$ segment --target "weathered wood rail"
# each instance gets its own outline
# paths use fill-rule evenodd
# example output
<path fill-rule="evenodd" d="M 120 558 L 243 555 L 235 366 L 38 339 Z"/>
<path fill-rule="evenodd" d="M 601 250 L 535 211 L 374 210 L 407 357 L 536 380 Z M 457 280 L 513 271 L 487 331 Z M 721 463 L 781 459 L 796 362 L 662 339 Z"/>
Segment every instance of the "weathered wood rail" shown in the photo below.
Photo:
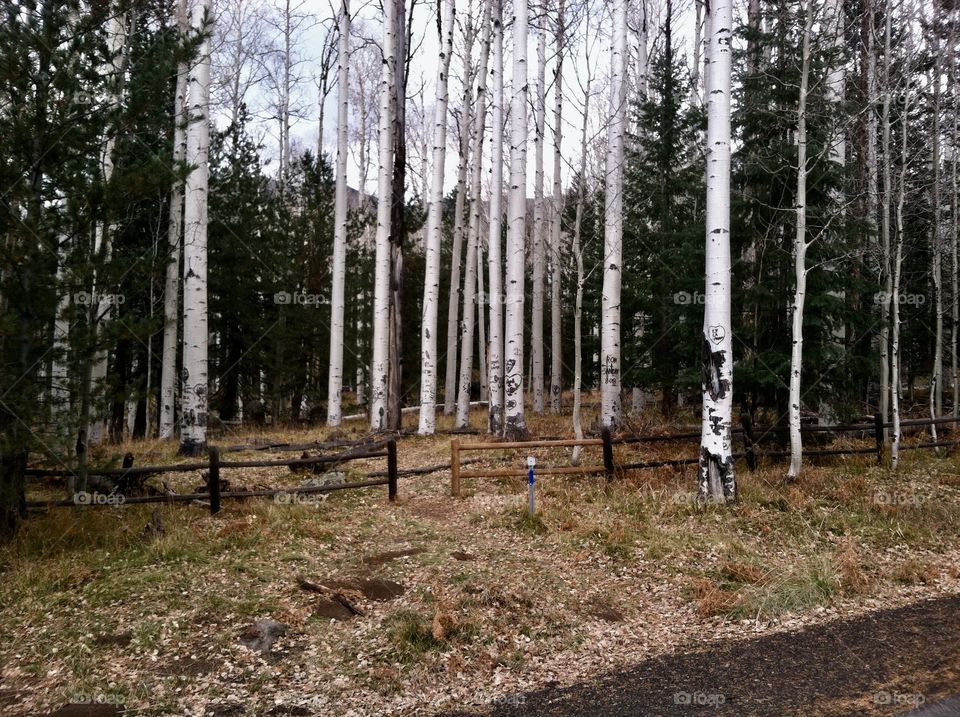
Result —
<path fill-rule="evenodd" d="M 451 439 L 451 495 L 459 498 L 462 494 L 462 480 L 468 478 L 524 477 L 528 474 L 525 468 L 493 468 L 463 471 L 461 453 L 475 451 L 528 450 L 540 448 L 589 447 L 602 446 L 603 464 L 580 466 L 538 466 L 536 472 L 542 475 L 579 475 L 604 474 L 609 480 L 626 471 L 699 464 L 699 457 L 616 463 L 612 446 L 684 441 L 700 441 L 700 431 L 688 431 L 671 434 L 656 434 L 613 437 L 608 429 L 604 429 L 600 438 L 498 442 L 494 441 L 462 444 L 458 438 Z M 883 422 L 880 415 L 868 417 L 869 421 L 830 425 L 805 425 L 801 427 L 801 434 L 831 433 L 835 434 L 852 433 L 870 434 L 874 445 L 815 449 L 804 449 L 803 455 L 810 458 L 847 455 L 875 455 L 878 463 L 882 464 L 885 456 L 884 429 L 893 427 L 892 422 Z M 761 441 L 785 433 L 786 429 L 780 426 L 770 427 L 758 432 L 747 416 L 741 416 L 741 425 L 733 428 L 731 433 L 742 438 L 744 449 L 733 454 L 734 460 L 745 460 L 750 471 L 756 469 L 759 459 L 785 458 L 791 454 L 788 450 L 764 450 L 757 448 Z M 899 426 L 921 428 L 934 425 L 957 424 L 960 419 L 951 416 L 932 419 L 910 419 L 901 421 Z M 960 445 L 960 440 L 925 442 L 901 445 L 899 450 L 912 450 L 929 448 L 954 448 Z"/>
<path fill-rule="evenodd" d="M 71 499 L 48 501 L 27 501 L 26 508 L 68 507 L 209 501 L 211 515 L 220 512 L 222 499 L 232 499 L 304 495 L 383 485 L 388 486 L 388 500 L 396 501 L 399 476 L 396 439 L 390 440 L 333 455 L 291 459 L 252 461 L 221 461 L 219 447 L 210 446 L 208 461 L 158 466 L 145 466 L 116 469 L 92 469 L 87 475 L 118 479 L 166 473 L 179 473 L 207 469 L 207 492 L 181 494 L 177 493 L 148 496 L 123 496 L 122 500 L 112 502 L 93 498 L 78 500 L 76 495 Z M 235 491 L 222 491 L 221 470 L 244 468 L 322 466 L 328 469 L 352 461 L 385 457 L 387 470 L 367 474 L 367 480 L 322 486 L 312 486 Z M 31 468 L 26 471 L 29 476 L 67 477 L 76 475 L 74 471 Z"/>

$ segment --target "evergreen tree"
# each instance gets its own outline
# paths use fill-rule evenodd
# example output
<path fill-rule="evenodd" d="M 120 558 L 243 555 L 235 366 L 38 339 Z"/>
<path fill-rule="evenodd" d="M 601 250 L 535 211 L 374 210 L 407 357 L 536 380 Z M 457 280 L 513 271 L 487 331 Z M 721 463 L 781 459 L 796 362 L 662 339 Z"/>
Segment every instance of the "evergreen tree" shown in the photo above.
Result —
<path fill-rule="evenodd" d="M 702 234 L 704 200 L 702 154 L 697 139 L 703 123 L 702 111 L 686 102 L 690 89 L 683 60 L 675 55 L 672 34 L 672 19 L 668 14 L 663 23 L 664 46 L 650 66 L 648 98 L 634 106 L 636 134 L 632 139 L 626 173 L 628 194 L 624 260 L 625 275 L 630 277 L 623 290 L 624 385 L 661 390 L 661 410 L 667 418 L 672 414 L 677 391 L 699 387 L 699 355 L 701 336 L 699 300 L 702 296 L 703 239 Z"/>

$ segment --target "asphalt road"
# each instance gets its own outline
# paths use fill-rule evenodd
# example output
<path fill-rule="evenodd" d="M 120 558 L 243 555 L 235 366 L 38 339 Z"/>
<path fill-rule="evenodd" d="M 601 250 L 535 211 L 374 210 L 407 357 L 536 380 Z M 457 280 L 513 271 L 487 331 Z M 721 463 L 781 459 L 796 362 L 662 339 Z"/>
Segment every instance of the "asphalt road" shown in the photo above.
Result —
<path fill-rule="evenodd" d="M 825 715 L 895 715 L 911 713 L 917 717 L 960 717 L 960 594 L 877 612 L 855 619 L 814 626 L 800 631 L 726 643 L 657 657 L 569 688 L 553 688 L 507 697 L 481 714 L 499 717 L 573 717 L 644 717 L 648 715 L 734 715 L 738 716 Z M 458 711 L 447 716 L 472 714 Z"/>

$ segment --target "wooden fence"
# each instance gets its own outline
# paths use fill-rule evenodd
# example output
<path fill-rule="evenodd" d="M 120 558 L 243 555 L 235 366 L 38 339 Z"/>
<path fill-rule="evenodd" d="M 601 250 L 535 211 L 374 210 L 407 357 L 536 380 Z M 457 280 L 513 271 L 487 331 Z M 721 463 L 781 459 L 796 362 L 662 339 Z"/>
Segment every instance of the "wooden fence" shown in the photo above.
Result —
<path fill-rule="evenodd" d="M 222 500 L 255 497 L 274 497 L 326 493 L 334 491 L 383 485 L 388 486 L 388 497 L 391 502 L 396 501 L 399 475 L 396 440 L 391 438 L 387 441 L 363 446 L 332 455 L 280 460 L 248 461 L 220 461 L 220 448 L 210 446 L 208 461 L 159 466 L 129 467 L 118 469 L 97 469 L 89 471 L 89 475 L 121 480 L 158 474 L 208 470 L 207 492 L 193 493 L 174 493 L 150 496 L 124 496 L 122 501 L 111 502 L 94 499 L 78 501 L 76 495 L 71 499 L 55 501 L 30 501 L 25 504 L 27 508 L 60 507 L 76 507 L 90 505 L 116 505 L 208 501 L 211 514 L 219 512 Z M 386 470 L 366 474 L 367 480 L 328 485 L 236 491 L 223 491 L 220 476 L 222 470 L 245 468 L 319 466 L 329 469 L 348 462 L 373 458 L 386 458 Z M 25 472 L 29 476 L 75 477 L 73 471 L 30 468 Z"/>
<path fill-rule="evenodd" d="M 461 453 L 470 451 L 523 450 L 539 448 L 584 447 L 602 447 L 603 464 L 580 466 L 538 466 L 536 472 L 543 475 L 581 475 L 604 474 L 609 481 L 624 471 L 699 464 L 699 457 L 637 462 L 615 463 L 613 445 L 641 444 L 700 440 L 700 431 L 692 431 L 661 435 L 640 435 L 613 437 L 608 429 L 604 429 L 599 438 L 506 442 L 488 442 L 463 444 L 455 437 L 451 442 L 451 496 L 461 497 L 461 480 L 467 478 L 524 477 L 527 473 L 525 468 L 462 470 Z M 832 425 L 806 425 L 801 427 L 801 434 L 830 433 L 834 434 L 853 433 L 871 434 L 874 445 L 867 447 L 804 449 L 803 457 L 820 457 L 844 455 L 874 454 L 878 463 L 883 463 L 885 452 L 884 430 L 893 427 L 893 422 L 884 423 L 878 414 L 862 422 Z M 757 447 L 763 442 L 785 434 L 789 430 L 780 426 L 765 428 L 759 433 L 747 416 L 741 416 L 741 426 L 732 428 L 732 434 L 741 436 L 744 446 L 743 451 L 732 453 L 735 460 L 745 460 L 749 469 L 754 471 L 760 458 L 784 458 L 791 454 L 786 450 L 762 450 Z M 901 428 L 922 427 L 959 423 L 960 418 L 942 417 L 934 419 L 909 419 L 900 421 Z M 928 448 L 952 448 L 960 445 L 960 440 L 948 441 L 934 441 L 900 445 L 900 451 Z"/>

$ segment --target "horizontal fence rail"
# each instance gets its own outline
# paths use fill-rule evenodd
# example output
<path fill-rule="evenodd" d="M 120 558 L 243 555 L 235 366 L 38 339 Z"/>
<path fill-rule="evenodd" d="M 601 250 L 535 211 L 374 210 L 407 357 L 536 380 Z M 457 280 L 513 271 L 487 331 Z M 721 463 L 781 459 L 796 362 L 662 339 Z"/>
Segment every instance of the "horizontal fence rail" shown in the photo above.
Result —
<path fill-rule="evenodd" d="M 79 499 L 77 494 L 71 499 L 51 501 L 27 501 L 26 508 L 63 507 L 188 502 L 208 500 L 211 514 L 219 513 L 222 499 L 289 496 L 324 493 L 348 489 L 387 485 L 389 501 L 394 502 L 397 496 L 399 475 L 396 440 L 391 439 L 379 444 L 368 446 L 363 450 L 348 451 L 334 455 L 282 460 L 246 461 L 220 461 L 220 448 L 209 447 L 209 462 L 116 469 L 102 469 L 89 471 L 90 476 L 124 478 L 164 473 L 187 472 L 206 469 L 208 491 L 196 493 L 172 493 L 150 496 L 127 496 L 120 494 L 90 494 Z M 222 491 L 220 470 L 242 468 L 320 466 L 331 467 L 351 461 L 386 457 L 387 469 L 367 474 L 368 480 L 323 486 L 312 486 L 234 491 Z M 76 472 L 35 468 L 27 471 L 33 476 L 75 476 Z"/>
<path fill-rule="evenodd" d="M 451 495 L 459 498 L 462 494 L 462 478 L 494 478 L 523 477 L 528 474 L 525 468 L 511 468 L 462 470 L 461 453 L 470 451 L 523 450 L 543 448 L 586 447 L 603 447 L 603 465 L 569 466 L 537 466 L 536 473 L 544 475 L 580 475 L 605 474 L 609 480 L 626 471 L 699 464 L 700 457 L 616 463 L 613 456 L 613 446 L 700 440 L 700 431 L 687 431 L 671 434 L 656 434 L 613 437 L 608 429 L 604 429 L 600 438 L 541 440 L 513 442 L 500 442 L 494 441 L 462 444 L 458 438 L 451 439 Z M 878 464 L 883 462 L 885 445 L 885 429 L 893 427 L 893 422 L 883 422 L 880 415 L 863 417 L 862 422 L 827 425 L 805 425 L 801 427 L 801 434 L 832 433 L 872 433 L 874 446 L 813 449 L 803 449 L 803 455 L 810 458 L 849 455 L 876 455 Z M 750 470 L 754 470 L 760 458 L 784 458 L 790 455 L 790 450 L 765 450 L 758 448 L 758 443 L 768 436 L 787 433 L 789 428 L 780 426 L 757 429 L 746 416 L 741 416 L 741 426 L 731 428 L 731 434 L 742 436 L 744 451 L 732 453 L 735 460 L 745 460 Z M 921 427 L 960 423 L 960 418 L 940 417 L 933 419 L 911 419 L 900 421 L 900 427 Z M 952 448 L 960 446 L 960 440 L 902 444 L 899 450 L 912 450 L 928 448 Z"/>

